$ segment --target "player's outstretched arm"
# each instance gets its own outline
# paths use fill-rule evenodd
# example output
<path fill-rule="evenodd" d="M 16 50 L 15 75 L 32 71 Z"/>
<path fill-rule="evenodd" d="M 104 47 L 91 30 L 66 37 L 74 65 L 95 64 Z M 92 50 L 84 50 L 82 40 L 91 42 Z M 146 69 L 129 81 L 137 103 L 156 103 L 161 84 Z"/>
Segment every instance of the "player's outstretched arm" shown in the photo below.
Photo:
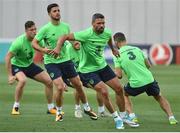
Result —
<path fill-rule="evenodd" d="M 36 50 L 42 53 L 48 54 L 51 50 L 47 48 L 44 48 L 39 45 L 39 41 L 38 40 L 34 38 L 32 42 L 32 47 Z"/>
<path fill-rule="evenodd" d="M 16 79 L 16 77 L 12 75 L 12 71 L 11 58 L 14 56 L 12 52 L 8 52 L 5 58 L 5 63 L 8 75 L 8 82 L 9 84 L 13 84 Z"/>
<path fill-rule="evenodd" d="M 52 52 L 49 53 L 56 57 L 58 56 L 61 50 L 61 48 L 66 40 L 71 41 L 75 41 L 74 34 L 72 33 L 70 34 L 69 34 L 62 36 L 58 39 L 56 47 L 55 47 L 53 51 L 52 49 Z"/>

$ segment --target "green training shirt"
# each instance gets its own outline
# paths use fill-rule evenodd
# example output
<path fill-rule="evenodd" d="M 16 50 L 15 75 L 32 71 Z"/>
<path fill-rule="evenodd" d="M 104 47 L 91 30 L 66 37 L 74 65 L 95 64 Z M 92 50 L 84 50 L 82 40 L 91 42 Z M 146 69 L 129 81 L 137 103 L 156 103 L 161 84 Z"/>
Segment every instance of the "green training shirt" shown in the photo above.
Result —
<path fill-rule="evenodd" d="M 15 42 L 14 40 L 9 49 L 9 52 L 11 52 L 15 55 L 14 56 L 11 60 L 11 64 L 21 67 L 27 67 L 33 62 L 34 50 L 32 47 L 31 43 L 32 42 L 28 40 L 25 34 L 22 35 L 16 38 Z"/>
<path fill-rule="evenodd" d="M 56 46 L 57 42 L 59 38 L 60 37 L 66 34 L 69 34 L 70 32 L 70 30 L 69 25 L 63 22 L 59 22 L 61 23 L 58 25 L 54 25 L 50 22 L 44 26 L 40 29 L 38 33 L 35 37 L 38 41 L 44 40 L 44 46 L 50 49 L 54 49 Z M 67 54 L 67 47 L 66 49 L 67 43 L 64 43 L 64 44 L 61 49 L 61 51 L 59 57 L 55 59 L 55 58 L 50 55 L 46 54 L 44 56 L 44 62 L 45 64 L 56 63 L 60 63 L 70 60 L 69 56 L 67 56 L 68 52 Z"/>
<path fill-rule="evenodd" d="M 104 49 L 111 37 L 112 33 L 110 30 L 105 28 L 103 33 L 101 34 L 97 34 L 94 32 L 92 27 L 89 28 L 83 31 L 77 32 L 74 33 L 74 35 L 75 39 L 81 42 L 81 50 L 82 52 L 80 58 L 79 71 L 83 73 L 87 73 L 99 70 L 105 67 L 107 64 L 105 60 L 104 53 Z"/>
<path fill-rule="evenodd" d="M 146 66 L 145 63 L 145 57 L 143 53 L 139 48 L 132 46 L 126 46 L 128 45 L 124 46 L 119 49 L 120 57 L 113 57 L 113 59 L 115 67 L 119 67 L 124 71 L 128 78 L 130 85 L 130 86 L 134 88 L 143 86 L 153 82 L 154 80 L 152 73 L 149 70 Z"/>
<path fill-rule="evenodd" d="M 74 49 L 73 45 L 70 43 L 69 43 L 67 47 L 70 58 L 73 62 L 75 66 L 77 72 L 79 72 L 79 64 L 80 62 L 79 58 L 81 53 L 81 49 L 78 50 Z"/>

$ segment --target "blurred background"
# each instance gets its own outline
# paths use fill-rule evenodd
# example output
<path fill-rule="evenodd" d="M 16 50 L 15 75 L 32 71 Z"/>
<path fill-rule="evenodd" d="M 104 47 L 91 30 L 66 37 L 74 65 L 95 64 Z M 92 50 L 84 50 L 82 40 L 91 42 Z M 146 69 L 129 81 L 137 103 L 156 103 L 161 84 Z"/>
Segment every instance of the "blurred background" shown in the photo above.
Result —
<path fill-rule="evenodd" d="M 4 56 L 8 49 L 11 42 L 18 36 L 24 32 L 24 25 L 25 21 L 30 20 L 34 20 L 38 28 L 47 23 L 49 19 L 46 8 L 48 4 L 56 2 L 60 5 L 62 20 L 70 24 L 72 32 L 79 31 L 91 26 L 91 18 L 94 13 L 98 12 L 104 14 L 106 19 L 106 27 L 110 28 L 114 32 L 120 31 L 125 33 L 130 44 L 136 45 L 143 49 L 146 54 L 153 59 L 150 59 L 153 64 L 180 64 L 180 50 L 179 46 L 180 38 L 180 0 L 0 0 L 0 15 L 1 19 L 0 24 L 0 62 L 4 62 Z M 107 48 L 105 52 L 106 59 L 111 61 L 112 56 L 111 51 Z"/>
<path fill-rule="evenodd" d="M 4 61 L 5 56 L 13 40 L 18 36 L 24 33 L 24 23 L 28 20 L 32 20 L 35 22 L 38 29 L 49 21 L 49 17 L 47 13 L 47 6 L 51 3 L 58 3 L 61 11 L 62 21 L 69 23 L 72 32 L 79 31 L 91 26 L 91 18 L 93 14 L 98 12 L 104 14 L 106 21 L 106 26 L 112 30 L 113 34 L 118 31 L 124 32 L 127 37 L 128 42 L 132 45 L 135 45 L 142 49 L 144 53 L 148 56 L 153 65 L 151 70 L 155 78 L 159 83 L 162 93 L 169 101 L 177 120 L 180 121 L 180 77 L 180 0 L 0 0 L 0 132 L 73 132 L 118 132 L 114 128 L 114 124 L 110 117 L 104 118 L 97 121 L 92 121 L 86 116 L 81 120 L 77 120 L 74 116 L 74 106 L 73 89 L 69 89 L 64 95 L 64 104 L 63 111 L 65 111 L 65 118 L 63 123 L 54 123 L 54 116 L 46 115 L 47 106 L 44 94 L 43 85 L 32 80 L 28 79 L 23 96 L 21 110 L 23 115 L 16 117 L 10 115 L 14 99 L 15 84 L 11 86 L 7 84 L 8 78 Z M 142 126 L 136 129 L 128 127 L 122 131 L 133 132 L 180 132 L 180 125 L 169 125 L 166 116 L 152 98 L 147 97 L 146 93 L 141 95 L 132 99 L 134 106 L 134 111 L 136 112 Z M 97 111 L 97 105 L 95 99 L 95 91 L 89 89 L 85 89 L 89 102 L 94 110 Z M 104 53 L 108 63 L 112 63 L 112 54 L 110 49 L 107 46 Z M 37 63 L 41 63 L 43 59 L 41 53 L 36 53 L 34 60 Z M 113 91 L 109 88 L 109 93 L 113 101 L 115 101 L 115 96 Z M 120 81 L 124 86 L 127 82 L 127 77 L 125 75 Z"/>

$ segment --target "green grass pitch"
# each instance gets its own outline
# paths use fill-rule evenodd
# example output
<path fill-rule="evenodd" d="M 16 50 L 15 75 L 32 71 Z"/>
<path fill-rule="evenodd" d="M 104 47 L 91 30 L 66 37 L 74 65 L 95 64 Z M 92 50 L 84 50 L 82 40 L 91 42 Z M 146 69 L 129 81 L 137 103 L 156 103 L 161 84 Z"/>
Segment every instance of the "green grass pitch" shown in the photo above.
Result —
<path fill-rule="evenodd" d="M 84 116 L 81 120 L 74 117 L 74 106 L 73 89 L 70 88 L 68 92 L 65 93 L 64 98 L 64 104 L 63 109 L 65 113 L 64 120 L 63 122 L 55 122 L 55 115 L 46 115 L 47 107 L 44 91 L 44 86 L 41 84 L 29 79 L 25 87 L 23 97 L 21 101 L 21 108 L 20 106 L 21 116 L 13 116 L 10 114 L 14 101 L 14 97 L 15 85 L 11 86 L 7 84 L 7 75 L 4 64 L 0 64 L 0 131 L 3 132 L 9 131 L 12 132 L 50 132 L 110 132 L 118 132 L 122 130 L 115 130 L 113 119 L 111 117 L 105 118 L 100 118 L 96 121 L 91 120 L 88 116 Z M 146 94 L 143 94 L 137 97 L 132 98 L 134 105 L 134 110 L 139 118 L 140 122 L 140 128 L 132 128 L 126 125 L 123 132 L 166 132 L 176 132 L 180 131 L 180 125 L 169 125 L 168 120 L 164 112 L 163 112 L 156 101 L 151 97 L 146 96 Z M 180 121 L 180 66 L 172 65 L 170 66 L 157 66 L 151 68 L 155 78 L 159 83 L 161 90 L 162 94 L 168 99 L 170 103 L 174 113 L 178 121 Z M 85 89 L 88 97 L 89 102 L 93 109 L 93 110 L 97 112 L 97 104 L 95 96 L 95 91 Z M 109 89 L 110 94 L 114 104 L 114 92 Z M 128 80 L 124 77 L 121 82 L 123 85 Z"/>

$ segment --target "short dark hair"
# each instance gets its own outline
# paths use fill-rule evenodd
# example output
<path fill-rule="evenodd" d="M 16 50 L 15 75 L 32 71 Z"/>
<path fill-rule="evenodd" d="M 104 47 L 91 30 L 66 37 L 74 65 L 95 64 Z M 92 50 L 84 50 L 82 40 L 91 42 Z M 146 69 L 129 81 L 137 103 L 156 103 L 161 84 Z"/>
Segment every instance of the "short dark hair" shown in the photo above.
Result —
<path fill-rule="evenodd" d="M 60 6 L 56 3 L 51 3 L 53 4 L 49 4 L 47 7 L 47 12 L 50 13 L 51 9 L 54 7 L 58 7 Z"/>
<path fill-rule="evenodd" d="M 115 39 L 113 40 L 119 42 L 126 41 L 126 38 L 124 34 L 120 32 L 116 32 L 118 33 L 115 33 L 113 37 Z"/>
<path fill-rule="evenodd" d="M 34 24 L 35 25 L 36 24 L 32 21 L 27 21 L 25 24 L 25 29 L 31 28 Z"/>
<path fill-rule="evenodd" d="M 95 13 L 92 17 L 92 22 L 96 21 L 95 20 L 100 18 L 103 19 L 105 18 L 103 14 L 99 13 Z"/>

